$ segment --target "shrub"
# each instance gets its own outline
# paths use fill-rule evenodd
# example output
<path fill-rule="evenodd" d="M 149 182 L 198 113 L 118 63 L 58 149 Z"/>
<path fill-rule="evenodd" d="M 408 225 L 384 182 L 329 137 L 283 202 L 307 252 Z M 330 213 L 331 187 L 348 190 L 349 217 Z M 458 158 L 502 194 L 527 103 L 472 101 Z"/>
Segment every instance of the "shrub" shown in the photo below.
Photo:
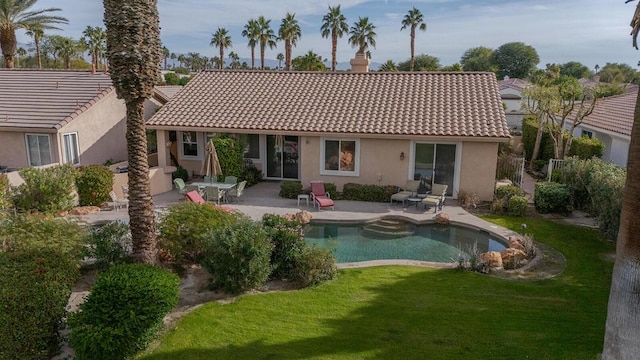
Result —
<path fill-rule="evenodd" d="M 262 172 L 256 166 L 252 165 L 244 167 L 242 174 L 239 179 L 239 181 L 247 181 L 246 187 L 252 186 L 262 181 L 263 176 Z"/>
<path fill-rule="evenodd" d="M 235 222 L 237 215 L 223 211 L 216 207 L 188 202 L 184 202 L 169 207 L 167 213 L 160 218 L 158 228 L 159 232 L 158 241 L 158 248 L 165 259 L 171 261 L 191 263 L 195 263 L 199 262 L 208 238 L 208 232 Z"/>
<path fill-rule="evenodd" d="M 347 200 L 378 202 L 389 202 L 391 197 L 397 190 L 397 186 L 385 186 L 361 184 L 352 183 L 348 183 L 343 186 L 343 190 L 341 198 Z"/>
<path fill-rule="evenodd" d="M 235 176 L 239 179 L 242 175 L 244 170 L 244 160 L 243 156 L 244 152 L 244 148 L 240 142 L 228 137 L 224 136 L 217 136 L 212 139 L 220 162 L 222 173 L 228 176 Z"/>
<path fill-rule="evenodd" d="M 480 199 L 478 195 L 476 193 L 472 193 L 464 191 L 465 190 L 460 190 L 458 194 L 458 202 L 462 207 L 466 209 L 473 208 L 475 209 L 480 203 Z"/>
<path fill-rule="evenodd" d="M 535 257 L 536 253 L 536 249 L 534 243 L 534 238 L 532 234 L 527 234 L 523 235 L 521 244 L 523 245 L 525 254 L 526 254 L 527 259 L 531 259 Z"/>
<path fill-rule="evenodd" d="M 507 209 L 508 203 L 505 199 L 495 199 L 492 203 L 490 209 L 492 213 L 500 215 L 505 213 Z"/>
<path fill-rule="evenodd" d="M 538 129 L 537 119 L 531 117 L 523 118 L 522 129 L 522 141 L 526 157 L 527 160 L 531 160 L 531 156 L 532 156 Z M 553 148 L 554 144 L 545 126 L 541 140 L 538 158 L 542 163 L 546 163 L 550 159 L 554 157 L 554 150 Z M 538 172 L 540 169 L 536 169 Z"/>
<path fill-rule="evenodd" d="M 267 279 L 271 270 L 270 264 L 271 248 L 266 232 L 261 225 L 245 219 L 210 233 L 206 249 L 201 263 L 208 272 L 213 275 L 212 288 L 224 290 L 234 294 L 260 287 Z"/>
<path fill-rule="evenodd" d="M 166 86 L 167 85 L 178 85 L 179 83 L 179 78 L 177 74 L 170 72 L 164 74 L 164 78 Z"/>
<path fill-rule="evenodd" d="M 296 264 L 292 274 L 292 280 L 299 282 L 304 287 L 321 284 L 319 283 L 333 279 L 337 274 L 337 270 L 335 257 L 330 249 L 314 246 L 305 246 L 302 250 L 296 257 Z"/>
<path fill-rule="evenodd" d="M 515 216 L 520 217 L 525 216 L 526 211 L 528 202 L 526 197 L 517 195 L 513 195 L 515 196 L 510 197 L 507 204 L 507 213 L 511 216 Z"/>
<path fill-rule="evenodd" d="M 121 222 L 114 221 L 103 226 L 91 229 L 86 241 L 86 245 L 84 249 L 84 253 L 86 257 L 95 258 L 97 267 L 102 268 L 107 268 L 114 265 L 128 263 L 132 260 L 131 254 L 132 246 L 132 242 L 128 225 Z"/>
<path fill-rule="evenodd" d="M 293 271 L 296 266 L 297 257 L 306 245 L 305 243 L 301 225 L 297 222 L 288 220 L 280 216 L 272 214 L 265 214 L 262 219 L 263 228 L 266 232 L 272 247 L 271 260 L 272 271 L 271 276 L 272 279 L 291 279 L 293 275 Z"/>
<path fill-rule="evenodd" d="M 144 264 L 117 265 L 99 276 L 86 302 L 80 305 L 80 312 L 72 314 L 69 319 L 71 330 L 70 344 L 75 350 L 77 359 L 126 359 L 145 347 L 161 327 L 163 318 L 177 303 L 180 279 L 175 275 L 159 268 Z"/>
<path fill-rule="evenodd" d="M 110 201 L 110 196 L 109 194 L 113 187 L 113 174 L 107 167 L 99 165 L 93 165 L 80 168 L 79 173 L 76 179 L 76 184 L 80 206 L 101 206 Z"/>
<path fill-rule="evenodd" d="M 281 197 L 289 199 L 296 199 L 298 195 L 303 193 L 303 189 L 301 181 L 285 181 L 281 183 L 279 195 Z"/>
<path fill-rule="evenodd" d="M 74 204 L 75 178 L 77 174 L 76 168 L 69 164 L 54 166 L 41 169 L 37 168 L 28 168 L 24 169 L 19 172 L 25 182 L 17 187 L 13 199 L 14 206 L 19 210 L 26 211 L 31 211 L 50 212 L 62 210 L 70 210 Z"/>
<path fill-rule="evenodd" d="M 576 156 L 581 159 L 589 159 L 593 157 L 601 158 L 604 151 L 605 145 L 602 141 L 596 138 L 580 137 L 573 137 L 572 140 L 568 156 Z"/>
<path fill-rule="evenodd" d="M 339 200 L 343 199 L 342 194 L 337 191 L 337 187 L 335 184 L 331 183 L 326 183 L 324 184 L 325 190 L 325 192 L 329 193 L 331 198 L 335 200 Z"/>
<path fill-rule="evenodd" d="M 520 188 L 516 186 L 510 185 L 512 186 L 502 186 L 496 189 L 495 192 L 495 198 L 498 199 L 504 199 L 508 201 L 512 196 L 525 196 L 525 191 Z"/>
<path fill-rule="evenodd" d="M 10 198 L 9 194 L 10 186 L 8 178 L 5 174 L 0 173 L 0 210 L 9 208 L 11 205 Z"/>
<path fill-rule="evenodd" d="M 84 230 L 74 223 L 57 218 L 51 219 L 40 217 L 23 215 L 19 215 L 11 216 L 3 220 L 0 229 L 0 243 L 3 251 L 18 252 L 26 252 L 34 250 L 50 250 L 64 256 L 72 259 L 78 261 L 82 258 L 83 237 L 85 234 Z"/>
<path fill-rule="evenodd" d="M 187 181 L 189 176 L 188 171 L 183 167 L 179 165 L 178 165 L 176 169 L 177 170 L 172 173 L 172 180 L 175 180 L 176 178 L 180 178 L 184 180 L 185 181 Z"/>
<path fill-rule="evenodd" d="M 568 214 L 571 208 L 570 203 L 570 194 L 567 186 L 563 184 L 548 182 L 537 182 L 535 188 L 534 203 L 537 211 L 540 213 L 551 213 L 551 212 L 564 214 Z"/>

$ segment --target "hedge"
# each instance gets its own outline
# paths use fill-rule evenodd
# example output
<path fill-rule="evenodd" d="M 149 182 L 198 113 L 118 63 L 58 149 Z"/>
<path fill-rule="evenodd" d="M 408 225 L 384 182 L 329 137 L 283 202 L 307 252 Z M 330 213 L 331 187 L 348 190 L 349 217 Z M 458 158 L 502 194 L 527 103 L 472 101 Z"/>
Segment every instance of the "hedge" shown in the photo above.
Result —
<path fill-rule="evenodd" d="M 75 179 L 77 175 L 76 169 L 70 164 L 41 168 L 27 168 L 19 171 L 19 173 L 25 182 L 17 187 L 13 199 L 14 206 L 19 210 L 26 211 L 52 212 L 62 210 L 70 210 L 74 205 Z"/>
<path fill-rule="evenodd" d="M 573 137 L 571 146 L 567 156 L 577 156 L 582 159 L 587 159 L 593 157 L 601 157 L 604 151 L 605 144 L 598 139 L 583 137 Z M 538 127 L 536 118 L 525 118 L 523 121 L 522 138 L 526 159 L 530 160 L 533 153 Z M 555 157 L 554 152 L 554 141 L 545 127 L 541 140 L 540 149 L 538 156 L 538 160 L 547 161 Z M 565 132 L 565 141 L 569 138 Z"/>
<path fill-rule="evenodd" d="M 341 198 L 347 200 L 377 202 L 389 202 L 391 195 L 397 192 L 397 186 L 390 186 L 392 185 L 383 186 L 367 184 L 348 183 L 343 186 L 343 190 Z"/>
<path fill-rule="evenodd" d="M 110 191 L 112 191 L 114 180 L 114 174 L 106 166 L 98 165 L 93 165 L 79 168 L 79 173 L 75 181 L 79 199 L 80 206 L 101 206 L 110 201 Z"/>
<path fill-rule="evenodd" d="M 536 209 L 539 213 L 560 213 L 565 215 L 571 212 L 570 195 L 568 187 L 563 184 L 551 182 L 538 182 L 535 186 L 534 202 Z"/>

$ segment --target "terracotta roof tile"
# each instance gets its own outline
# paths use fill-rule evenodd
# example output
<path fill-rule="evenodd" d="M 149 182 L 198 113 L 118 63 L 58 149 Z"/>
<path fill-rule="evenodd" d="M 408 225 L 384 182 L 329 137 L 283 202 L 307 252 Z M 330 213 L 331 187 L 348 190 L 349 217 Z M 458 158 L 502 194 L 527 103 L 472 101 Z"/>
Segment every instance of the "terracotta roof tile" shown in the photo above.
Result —
<path fill-rule="evenodd" d="M 510 88 L 518 91 L 521 92 L 527 87 L 531 85 L 528 81 L 516 78 L 510 78 L 499 81 L 498 86 L 500 91 Z"/>
<path fill-rule="evenodd" d="M 102 73 L 92 73 L 88 71 L 75 71 L 8 69 L 1 69 L 0 74 L 0 130 L 14 128 L 51 129 L 59 129 L 85 111 L 100 99 L 114 91 L 110 77 Z"/>
<path fill-rule="evenodd" d="M 583 124 L 597 128 L 618 133 L 623 135 L 630 136 L 634 118 L 634 112 L 638 94 L 638 87 L 632 87 L 629 91 L 623 94 L 599 99 L 592 113 L 583 120 Z"/>
<path fill-rule="evenodd" d="M 200 72 L 166 105 L 159 110 L 147 123 L 150 127 L 192 127 L 222 130 L 248 130 L 351 134 L 382 134 L 387 135 L 508 137 L 509 133 L 494 73 L 460 73 L 442 72 L 398 73 L 348 73 L 260 71 L 233 71 L 225 70 Z"/>

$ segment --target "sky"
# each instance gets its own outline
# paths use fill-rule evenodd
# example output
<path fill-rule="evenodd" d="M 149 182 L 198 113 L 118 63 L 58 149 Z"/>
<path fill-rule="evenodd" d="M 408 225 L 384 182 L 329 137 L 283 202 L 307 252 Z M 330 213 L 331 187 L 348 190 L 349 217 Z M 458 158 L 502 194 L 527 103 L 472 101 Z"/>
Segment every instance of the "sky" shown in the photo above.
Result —
<path fill-rule="evenodd" d="M 197 52 L 204 56 L 218 56 L 218 49 L 210 46 L 212 36 L 219 27 L 229 30 L 233 45 L 225 54 L 234 51 L 242 58 L 250 58 L 250 50 L 241 34 L 243 27 L 249 19 L 262 15 L 271 20 L 271 25 L 276 33 L 282 19 L 288 11 L 294 13 L 302 29 L 302 36 L 293 52 L 293 57 L 304 54 L 311 50 L 327 59 L 331 59 L 331 40 L 321 37 L 320 26 L 329 6 L 339 5 L 350 26 L 361 17 L 367 17 L 376 27 L 376 48 L 370 48 L 373 62 L 383 63 L 390 59 L 397 63 L 408 60 L 410 56 L 410 38 L 408 29 L 401 30 L 401 22 L 405 14 L 414 6 L 422 12 L 427 26 L 426 32 L 417 32 L 415 54 L 426 54 L 437 57 L 443 66 L 459 62 L 464 52 L 473 47 L 483 46 L 495 49 L 508 42 L 522 42 L 535 48 L 540 58 L 539 68 L 544 68 L 547 63 L 564 63 L 577 60 L 593 70 L 596 64 L 601 67 L 608 63 L 626 63 L 636 68 L 640 59 L 640 51 L 633 48 L 629 25 L 636 6 L 635 2 L 625 4 L 625 0 L 366 0 L 327 1 L 323 0 L 158 0 L 162 43 L 173 53 Z M 68 18 L 69 24 L 60 26 L 62 30 L 49 32 L 78 39 L 87 25 L 104 27 L 102 0 L 39 0 L 32 9 L 56 7 L 63 10 L 55 14 Z M 337 58 L 338 62 L 347 62 L 357 51 L 349 45 L 346 36 L 339 40 Z M 266 58 L 275 59 L 279 52 L 284 53 L 284 45 L 279 41 L 277 49 L 267 50 Z M 21 31 L 17 32 L 19 42 L 28 44 L 33 41 Z"/>

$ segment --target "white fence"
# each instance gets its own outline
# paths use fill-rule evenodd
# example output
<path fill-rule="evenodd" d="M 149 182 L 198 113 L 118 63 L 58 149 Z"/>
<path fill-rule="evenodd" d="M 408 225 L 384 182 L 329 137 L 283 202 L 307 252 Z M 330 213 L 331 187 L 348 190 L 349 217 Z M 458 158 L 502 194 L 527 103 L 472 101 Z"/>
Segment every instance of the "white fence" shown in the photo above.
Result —
<path fill-rule="evenodd" d="M 525 158 L 516 158 L 508 156 L 502 156 L 498 158 L 496 177 L 499 180 L 505 179 L 509 179 L 513 184 L 519 187 L 522 187 L 523 176 L 524 170 L 524 166 Z"/>
<path fill-rule="evenodd" d="M 559 159 L 549 159 L 549 162 L 547 172 L 547 181 L 551 181 L 552 175 L 553 170 L 562 169 L 564 165 L 565 160 Z"/>

